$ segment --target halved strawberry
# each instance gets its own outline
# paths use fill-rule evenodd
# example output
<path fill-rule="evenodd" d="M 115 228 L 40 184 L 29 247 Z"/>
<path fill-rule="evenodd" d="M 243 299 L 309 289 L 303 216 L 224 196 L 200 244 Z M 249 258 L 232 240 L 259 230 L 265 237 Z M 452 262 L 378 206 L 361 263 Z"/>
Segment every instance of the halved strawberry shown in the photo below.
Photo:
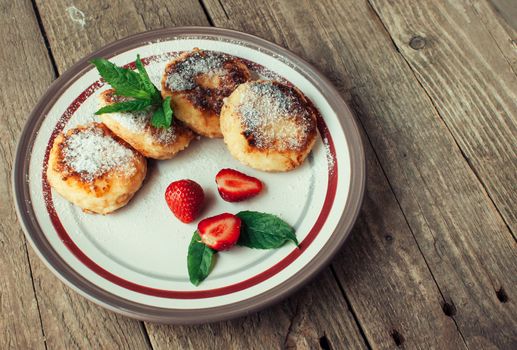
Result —
<path fill-rule="evenodd" d="M 222 169 L 216 176 L 216 181 L 220 195 L 225 201 L 232 202 L 238 202 L 256 196 L 261 192 L 263 185 L 259 179 L 247 175 L 236 170 L 226 168 L 228 169 Z"/>
<path fill-rule="evenodd" d="M 239 239 L 241 223 L 241 219 L 233 214 L 224 213 L 219 215 L 205 219 L 199 222 L 198 229 L 202 242 L 209 247 L 217 251 L 226 250 L 232 247 Z"/>

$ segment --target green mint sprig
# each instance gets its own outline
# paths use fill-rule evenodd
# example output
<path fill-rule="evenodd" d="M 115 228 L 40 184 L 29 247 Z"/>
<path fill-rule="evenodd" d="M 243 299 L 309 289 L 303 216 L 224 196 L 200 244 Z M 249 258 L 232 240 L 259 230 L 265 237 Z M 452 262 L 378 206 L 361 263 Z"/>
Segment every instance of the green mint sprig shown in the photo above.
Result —
<path fill-rule="evenodd" d="M 190 244 L 188 250 L 188 254 L 187 265 L 190 279 L 191 283 L 197 286 L 206 278 L 212 269 L 213 261 L 215 250 L 211 249 L 201 242 L 201 238 L 197 230 L 193 236 Z"/>
<path fill-rule="evenodd" d="M 237 245 L 258 249 L 274 249 L 283 246 L 286 242 L 291 241 L 298 246 L 298 242 L 295 234 L 295 230 L 288 224 L 276 216 L 271 214 L 264 213 L 253 211 L 242 211 L 236 214 L 241 220 L 241 231 Z"/>
<path fill-rule="evenodd" d="M 298 246 L 298 242 L 293 228 L 275 215 L 253 211 L 242 211 L 236 214 L 241 220 L 241 229 L 239 238 L 237 245 L 258 249 L 271 249 L 278 248 L 290 241 Z M 195 231 L 188 249 L 187 264 L 190 282 L 197 286 L 207 277 L 213 268 L 216 251 L 208 247 L 202 242 L 198 231 Z"/>
<path fill-rule="evenodd" d="M 161 128 L 168 128 L 172 125 L 173 115 L 173 111 L 170 105 L 170 96 L 163 100 L 160 92 L 152 82 L 138 54 L 135 63 L 137 71 L 117 66 L 105 59 L 101 58 L 96 58 L 91 61 L 95 66 L 104 80 L 111 85 L 117 95 L 133 98 L 132 100 L 116 103 L 100 108 L 95 114 L 100 114 L 118 112 L 130 112 L 150 109 L 155 108 L 151 120 L 151 125 Z"/>

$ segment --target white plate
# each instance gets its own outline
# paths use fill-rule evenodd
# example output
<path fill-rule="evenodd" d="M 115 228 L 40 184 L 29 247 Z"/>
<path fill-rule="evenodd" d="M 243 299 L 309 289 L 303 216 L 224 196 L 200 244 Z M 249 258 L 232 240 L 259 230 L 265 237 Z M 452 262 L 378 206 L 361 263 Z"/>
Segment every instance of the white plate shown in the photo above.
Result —
<path fill-rule="evenodd" d="M 80 293 L 103 306 L 133 317 L 154 321 L 181 323 L 194 323 L 234 317 L 263 307 L 293 291 L 325 265 L 347 236 L 358 213 L 364 188 L 364 155 L 356 124 L 348 108 L 337 92 L 319 72 L 288 51 L 256 37 L 225 29 L 190 27 L 147 32 L 113 43 L 84 59 L 56 81 L 35 108 L 21 137 L 17 152 L 13 179 L 19 217 L 28 238 L 39 255 L 60 278 Z M 181 51 L 190 50 L 195 47 L 228 53 L 252 62 L 253 69 L 263 77 L 287 80 L 301 90 L 314 104 L 321 114 L 318 123 L 318 141 L 306 162 L 298 169 L 285 173 L 265 173 L 246 167 L 230 156 L 222 140 L 199 138 L 172 160 L 152 161 L 144 186 L 126 207 L 106 216 L 86 214 L 51 190 L 44 175 L 48 154 L 54 138 L 59 132 L 96 119 L 93 113 L 98 107 L 98 94 L 109 87 L 99 81 L 99 73 L 86 61 L 93 57 L 104 57 L 119 65 L 130 64 L 140 54 L 154 83 L 158 86 L 166 63 Z M 197 288 L 189 282 L 186 263 L 187 248 L 197 223 L 183 224 L 171 214 L 164 200 L 164 192 L 169 183 L 184 178 L 192 179 L 203 187 L 208 198 L 202 217 L 225 212 L 235 213 L 242 210 L 254 210 L 276 214 L 295 227 L 300 249 L 289 243 L 277 250 L 259 250 L 237 247 L 218 255 L 214 270 Z M 216 173 L 223 168 L 234 168 L 261 179 L 266 184 L 266 191 L 254 199 L 239 203 L 228 203 L 219 198 L 214 180 Z"/>

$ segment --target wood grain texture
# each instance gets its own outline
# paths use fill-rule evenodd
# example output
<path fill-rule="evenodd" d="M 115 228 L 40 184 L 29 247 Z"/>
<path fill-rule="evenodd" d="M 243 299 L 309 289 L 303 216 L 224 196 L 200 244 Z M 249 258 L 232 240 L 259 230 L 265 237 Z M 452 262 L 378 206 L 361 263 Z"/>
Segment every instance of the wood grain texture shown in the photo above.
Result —
<path fill-rule="evenodd" d="M 471 0 L 473 7 L 480 19 L 482 24 L 490 34 L 501 52 L 512 68 L 513 72 L 517 75 L 517 7 L 513 0 Z M 502 17 L 503 14 L 508 15 L 507 9 L 510 3 L 515 4 L 513 6 L 515 14 L 510 15 L 513 20 L 509 21 Z M 502 5 L 505 1 L 509 4 Z"/>
<path fill-rule="evenodd" d="M 517 149 L 516 145 L 517 131 L 517 78 L 499 43 L 494 38 L 495 34 L 510 39 L 495 27 L 489 31 L 473 6 L 467 1 L 422 1 L 417 11 L 410 8 L 411 1 L 386 1 L 370 0 L 398 48 L 413 70 L 467 159 L 512 231 L 517 235 Z M 422 42 L 423 47 L 414 47 L 417 39 Z M 511 46 L 510 41 L 503 48 Z"/>
<path fill-rule="evenodd" d="M 394 348 L 399 341 L 406 348 L 461 348 L 465 345 L 452 320 L 442 312 L 443 299 L 429 271 L 395 198 L 371 148 L 367 144 L 367 184 L 366 197 L 358 223 L 342 252 L 333 265 L 372 348 Z M 205 3 L 216 25 L 241 29 L 245 26 L 247 31 L 280 43 L 316 63 L 344 91 L 350 83 L 343 74 L 336 74 L 343 65 L 339 54 L 329 48 L 329 43 L 313 28 L 322 28 L 321 24 L 308 21 L 306 13 L 315 13 L 306 3 L 283 2 L 261 7 L 253 7 L 238 1 L 223 1 L 224 11 L 220 8 L 220 2 L 209 1 Z M 372 36 L 376 35 L 375 28 L 368 28 Z M 301 18 L 305 18 L 303 23 L 296 23 Z M 258 24 L 253 28 L 252 23 Z"/>
<path fill-rule="evenodd" d="M 142 323 L 123 317 L 94 305 L 65 286 L 46 268 L 35 254 L 30 254 L 34 272 L 34 281 L 39 300 L 43 326 L 49 348 L 103 348 L 144 349 L 149 347 Z M 45 2 L 37 4 L 52 50 L 57 68 L 61 72 L 85 55 L 105 44 L 125 36 L 146 30 L 144 22 L 160 23 L 156 15 L 167 7 L 153 8 L 149 5 L 124 2 L 75 2 L 72 6 L 68 1 L 56 2 Z M 84 28 L 80 19 L 84 19 Z"/>
<path fill-rule="evenodd" d="M 42 1 L 38 0 L 37 3 L 40 10 L 42 20 L 59 72 L 62 72 L 85 55 L 109 43 L 124 37 L 151 29 L 175 26 L 194 25 L 207 25 L 206 17 L 199 3 L 193 0 L 183 1 L 178 0 L 172 1 L 76 1 L 72 3 L 64 0 L 54 1 Z"/>
<path fill-rule="evenodd" d="M 313 282 L 286 301 L 258 313 L 245 317 L 225 322 L 220 322 L 199 326 L 153 326 L 150 330 L 150 337 L 154 349 L 287 349 L 319 349 L 320 341 L 327 342 L 332 349 L 362 349 L 366 348 L 344 300 L 329 269 L 328 269 Z"/>
<path fill-rule="evenodd" d="M 258 8 L 253 6 L 251 2 L 223 1 L 224 12 L 217 1 L 206 1 L 210 12 L 215 14 L 214 21 L 217 25 L 243 29 L 286 45 L 321 68 L 345 93 L 360 118 L 412 232 L 443 297 L 443 311 L 453 318 L 467 345 L 473 349 L 491 347 L 510 348 L 516 343 L 517 309 L 511 293 L 516 289 L 517 252 L 515 242 L 507 227 L 464 157 L 460 149 L 429 98 L 405 60 L 399 53 L 373 10 L 366 1 L 324 1 L 314 2 L 276 1 Z M 375 333 L 369 334 L 366 328 L 376 324 L 367 306 L 361 289 L 349 287 L 346 282 L 361 271 L 349 270 L 345 264 L 342 276 L 346 293 L 370 340 Z M 392 292 L 388 282 L 380 276 L 378 287 L 408 300 L 418 288 L 407 288 L 403 294 L 395 283 Z M 393 215 L 381 201 L 377 206 L 376 220 L 382 222 L 379 215 Z M 410 329 L 414 318 L 430 316 L 418 310 L 413 316 L 401 315 Z M 401 254 L 411 250 L 411 243 L 402 237 Z M 408 269 L 407 275 L 401 272 L 399 277 L 407 285 L 413 269 Z M 433 337 L 438 333 L 422 334 L 421 338 Z M 376 254 L 381 251 L 372 251 L 371 255 L 380 259 Z M 487 140 L 487 147 L 491 147 L 492 140 Z M 391 270 L 393 275 L 403 270 Z M 467 66 L 470 58 L 463 57 Z M 409 8 L 419 10 L 413 3 Z M 501 298 L 501 294 L 507 294 L 509 298 Z M 379 225 L 371 219 L 370 225 Z M 358 281 L 367 277 L 357 276 Z M 336 262 L 343 265 L 344 259 Z M 501 147 L 501 152 L 509 152 Z"/>
<path fill-rule="evenodd" d="M 149 349 L 145 332 L 138 321 L 119 316 L 96 305 L 82 297 L 58 280 L 42 262 L 38 256 L 31 250 L 30 255 L 31 264 L 33 268 L 33 277 L 39 303 L 46 343 L 49 349 L 107 349 L 111 348 L 122 349 Z"/>
<path fill-rule="evenodd" d="M 269 348 L 281 348 L 293 345 L 302 348 L 316 348 L 322 337 L 337 348 L 365 348 L 364 341 L 335 280 L 328 272 L 317 281 L 324 289 L 311 288 L 282 304 L 257 315 L 234 321 L 187 327 L 180 327 L 146 324 L 152 346 L 156 348 L 213 348 L 214 343 L 222 348 L 260 348 L 263 344 Z M 64 1 L 52 3 L 44 2 L 39 3 L 42 17 L 57 67 L 62 71 L 89 52 L 110 41 L 141 31 L 176 25 L 209 25 L 199 3 L 192 1 L 164 1 L 151 4 L 125 4 L 123 12 L 125 17 L 131 19 L 132 26 L 127 23 L 117 29 L 117 23 L 121 4 L 111 3 L 108 8 L 90 2 L 74 3 L 77 10 L 82 12 L 88 21 L 84 26 L 79 25 L 70 18 L 58 17 L 68 3 Z M 46 333 L 57 334 L 60 328 L 70 324 L 74 325 L 66 345 L 80 342 L 76 328 L 90 326 L 88 320 L 80 320 L 86 312 L 93 315 L 90 320 L 108 319 L 107 314 L 63 287 L 66 291 L 59 299 L 68 300 L 57 306 L 51 293 L 45 292 L 45 309 L 51 310 L 48 315 L 44 313 Z M 114 337 L 118 344 L 128 345 L 129 337 L 123 338 L 109 334 L 102 338 Z M 129 333 L 135 332 L 133 324 L 129 322 L 120 326 L 129 329 Z M 77 303 L 82 307 L 66 311 L 71 303 Z M 82 342 L 80 346 L 95 347 L 106 344 L 90 344 Z M 96 28 L 114 31 L 108 33 L 109 39 Z M 56 316 L 59 310 L 66 310 L 61 312 L 63 320 Z M 112 315 L 112 319 L 121 322 L 119 317 Z M 252 329 L 256 336 L 249 336 Z M 74 52 L 70 53 L 70 46 L 74 48 Z M 218 334 L 216 338 L 208 336 Z M 99 14 L 94 16 L 89 13 Z"/>
<path fill-rule="evenodd" d="M 0 50 L 0 78 L 2 82 L 2 88 L 0 92 L 0 103 L 2 110 L 0 117 L 0 172 L 2 180 L 0 184 L 0 245 L 2 253 L 0 255 L 0 349 L 44 349 L 45 347 L 36 297 L 31 278 L 32 274 L 28 259 L 26 243 L 14 210 L 11 183 L 11 171 L 17 138 L 32 108 L 53 78 L 51 67 L 47 54 L 30 1 L 0 1 L 0 25 L 1 31 L 0 46 L 7 49 Z"/>
<path fill-rule="evenodd" d="M 493 7 L 496 11 L 496 16 L 501 18 L 510 26 L 517 31 L 517 7 L 514 0 L 486 0 L 491 3 Z"/>

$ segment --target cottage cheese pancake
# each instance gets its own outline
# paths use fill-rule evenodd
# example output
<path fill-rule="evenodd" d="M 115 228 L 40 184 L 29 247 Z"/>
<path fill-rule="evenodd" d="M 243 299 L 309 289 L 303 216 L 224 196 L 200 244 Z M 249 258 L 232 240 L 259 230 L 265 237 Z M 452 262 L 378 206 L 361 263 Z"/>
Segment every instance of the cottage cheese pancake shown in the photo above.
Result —
<path fill-rule="evenodd" d="M 238 58 L 222 53 L 195 49 L 190 52 L 186 52 L 171 61 L 166 67 L 162 80 L 162 97 L 171 96 L 171 103 L 175 116 L 198 134 L 209 137 L 222 137 L 219 120 L 223 99 L 231 94 L 239 84 L 246 82 L 250 79 L 250 72 L 245 64 Z"/>
<path fill-rule="evenodd" d="M 101 114 L 99 119 L 115 134 L 121 138 L 146 157 L 157 159 L 169 159 L 173 157 L 180 151 L 186 148 L 194 137 L 194 133 L 176 119 L 169 128 L 156 128 L 150 124 L 150 119 L 155 109 L 150 109 L 142 111 L 109 113 Z M 103 92 L 100 96 L 102 106 L 129 100 L 130 98 L 114 95 L 114 90 L 110 89 Z"/>
<path fill-rule="evenodd" d="M 64 198 L 88 212 L 107 214 L 126 205 L 140 187 L 145 177 L 147 168 L 145 158 L 126 143 L 115 135 L 105 126 L 99 123 L 93 123 L 83 126 L 79 126 L 70 130 L 65 134 L 58 135 L 55 140 L 49 156 L 47 176 L 50 185 Z"/>
<path fill-rule="evenodd" d="M 268 81 L 260 80 L 245 83 L 239 86 L 225 101 L 221 114 L 221 130 L 224 136 L 224 140 L 231 154 L 240 161 L 256 169 L 267 171 L 288 171 L 301 165 L 311 150 L 316 140 L 316 114 L 312 105 L 298 89 L 275 81 Z"/>

